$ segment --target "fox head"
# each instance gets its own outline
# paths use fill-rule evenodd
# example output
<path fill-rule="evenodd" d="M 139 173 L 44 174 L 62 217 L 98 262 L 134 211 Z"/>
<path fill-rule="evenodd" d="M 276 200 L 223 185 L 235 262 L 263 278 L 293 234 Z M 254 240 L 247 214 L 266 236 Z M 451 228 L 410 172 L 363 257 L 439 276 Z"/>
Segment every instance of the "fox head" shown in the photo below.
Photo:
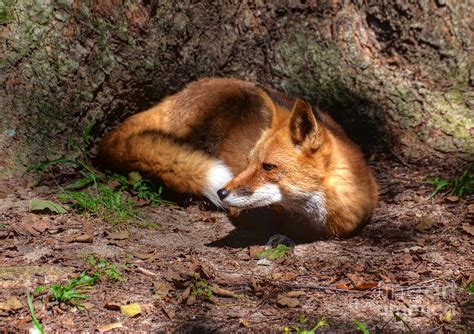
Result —
<path fill-rule="evenodd" d="M 291 111 L 274 103 L 268 95 L 262 93 L 265 108 L 269 113 L 272 119 L 270 128 L 264 132 L 249 155 L 248 167 L 217 192 L 222 202 L 231 207 L 244 208 L 253 208 L 276 204 L 285 207 L 297 207 L 309 212 L 316 210 L 320 216 L 324 215 L 324 192 L 322 186 L 322 180 L 330 152 L 330 145 L 324 125 L 316 119 L 309 104 L 303 100 L 297 99 Z"/>

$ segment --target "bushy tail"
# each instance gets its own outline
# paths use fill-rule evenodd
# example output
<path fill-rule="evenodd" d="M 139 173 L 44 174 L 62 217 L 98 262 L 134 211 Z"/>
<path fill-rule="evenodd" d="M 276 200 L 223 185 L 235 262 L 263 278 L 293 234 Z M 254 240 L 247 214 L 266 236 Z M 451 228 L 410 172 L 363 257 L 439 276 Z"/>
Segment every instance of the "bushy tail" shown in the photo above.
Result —
<path fill-rule="evenodd" d="M 98 157 L 105 168 L 121 172 L 138 171 L 149 179 L 162 181 L 167 187 L 175 191 L 205 196 L 219 207 L 223 206 L 217 195 L 217 191 L 233 178 L 232 173 L 223 162 L 176 140 L 157 131 L 145 130 L 141 132 L 131 133 L 126 128 L 120 127 L 104 137 L 100 144 Z"/>

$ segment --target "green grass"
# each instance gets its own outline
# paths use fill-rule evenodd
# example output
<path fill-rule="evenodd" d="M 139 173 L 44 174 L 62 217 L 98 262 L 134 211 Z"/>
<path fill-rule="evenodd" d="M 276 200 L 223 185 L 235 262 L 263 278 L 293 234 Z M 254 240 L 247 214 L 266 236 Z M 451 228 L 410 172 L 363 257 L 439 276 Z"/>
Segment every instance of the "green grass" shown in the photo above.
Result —
<path fill-rule="evenodd" d="M 291 250 L 291 248 L 287 246 L 282 244 L 278 244 L 275 248 L 271 248 L 261 251 L 256 255 L 260 258 L 264 258 L 273 261 L 281 258 L 288 254 Z"/>
<path fill-rule="evenodd" d="M 354 321 L 355 324 L 358 330 L 364 334 L 370 334 L 370 333 L 367 327 L 364 323 L 358 321 Z"/>
<path fill-rule="evenodd" d="M 191 295 L 193 295 L 197 297 L 206 297 L 207 299 L 211 299 L 215 296 L 213 294 L 211 285 L 205 280 L 201 278 L 196 278 L 188 285 L 191 289 Z"/>
<path fill-rule="evenodd" d="M 125 279 L 124 275 L 117 269 L 118 265 L 113 263 L 109 262 L 103 258 L 97 258 L 92 255 L 87 255 L 87 262 L 92 266 L 97 277 L 105 277 L 108 281 L 115 282 L 124 281 Z"/>
<path fill-rule="evenodd" d="M 74 305 L 79 309 L 83 308 L 79 301 L 89 298 L 81 292 L 95 284 L 97 278 L 95 275 L 91 276 L 84 273 L 81 273 L 78 277 L 71 279 L 65 284 L 59 284 L 55 283 L 50 286 L 49 291 L 52 299 L 60 303 L 64 303 Z"/>
<path fill-rule="evenodd" d="M 84 191 L 67 191 L 57 196 L 61 201 L 68 203 L 79 212 L 85 212 L 102 219 L 114 225 L 126 222 L 134 222 L 139 216 L 139 212 L 134 208 L 134 204 L 130 199 L 126 199 L 122 190 L 114 190 L 103 184 L 99 184 Z"/>
<path fill-rule="evenodd" d="M 454 196 L 463 197 L 474 192 L 474 175 L 471 171 L 473 166 L 471 166 L 463 172 L 459 177 L 452 179 L 446 179 L 439 177 L 431 178 L 426 180 L 427 183 L 433 185 L 435 189 L 427 199 L 431 199 L 439 193 L 444 192 L 442 193 L 452 195 Z"/>
<path fill-rule="evenodd" d="M 164 202 L 161 198 L 162 187 L 142 178 L 138 172 L 131 172 L 128 178 L 119 174 L 103 175 L 99 174 L 92 166 L 88 154 L 87 145 L 89 141 L 90 132 L 94 124 L 93 120 L 83 130 L 80 145 L 75 140 L 70 143 L 71 148 L 81 153 L 78 158 L 64 157 L 59 159 L 32 164 L 27 168 L 27 172 L 50 173 L 55 179 L 55 170 L 66 170 L 78 174 L 78 179 L 66 185 L 58 185 L 60 189 L 59 199 L 81 213 L 86 213 L 106 221 L 114 225 L 123 224 L 132 224 L 155 229 L 158 225 L 148 222 L 140 217 L 139 211 L 135 208 L 136 204 L 132 199 L 134 198 L 147 201 L 154 206 L 160 205 Z M 116 189 L 108 186 L 116 180 L 120 186 Z"/>
<path fill-rule="evenodd" d="M 41 324 L 37 318 L 36 319 L 33 302 L 31 295 L 28 293 L 27 296 L 27 300 L 28 308 L 30 315 L 32 319 L 32 323 L 34 328 L 38 333 L 43 334 L 44 334 L 44 330 Z"/>
<path fill-rule="evenodd" d="M 473 282 L 469 282 L 471 283 L 467 286 L 467 292 L 472 296 L 470 297 L 474 297 L 474 280 Z"/>
<path fill-rule="evenodd" d="M 384 333 L 384 329 L 393 321 L 398 322 L 402 322 L 403 325 L 405 329 L 408 333 L 413 333 L 408 323 L 401 317 L 395 312 L 393 312 L 393 316 L 380 328 L 376 327 L 375 330 L 375 334 Z M 365 324 L 359 321 L 354 321 L 354 323 L 357 329 L 364 334 L 370 334 L 369 330 Z"/>
<path fill-rule="evenodd" d="M 292 332 L 299 334 L 315 334 L 318 329 L 325 327 L 328 325 L 325 319 L 323 318 L 321 319 L 320 319 L 316 325 L 309 329 L 299 328 L 301 327 L 295 326 L 286 326 L 282 329 L 284 334 L 288 334 Z M 300 325 L 304 325 L 306 322 L 306 320 L 303 315 L 300 319 Z"/>

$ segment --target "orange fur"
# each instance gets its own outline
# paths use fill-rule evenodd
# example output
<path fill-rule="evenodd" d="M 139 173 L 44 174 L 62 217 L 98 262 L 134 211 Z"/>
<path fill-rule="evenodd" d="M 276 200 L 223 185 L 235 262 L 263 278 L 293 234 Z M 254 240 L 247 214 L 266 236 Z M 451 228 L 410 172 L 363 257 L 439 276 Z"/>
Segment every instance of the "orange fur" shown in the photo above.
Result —
<path fill-rule="evenodd" d="M 295 100 L 275 91 L 262 89 L 251 83 L 234 79 L 207 78 L 191 83 L 179 92 L 166 98 L 153 108 L 129 118 L 116 129 L 103 138 L 99 147 L 99 158 L 107 168 L 125 172 L 137 169 L 150 178 L 161 181 L 174 190 L 191 194 L 212 196 L 208 193 L 222 181 L 212 179 L 215 166 L 222 164 L 232 172 L 233 178 L 221 170 L 216 175 L 228 177 L 222 186 L 230 195 L 222 200 L 230 207 L 242 200 L 243 209 L 270 204 L 278 210 L 282 208 L 315 225 L 322 224 L 327 233 L 337 236 L 348 236 L 369 219 L 377 202 L 377 184 L 366 164 L 358 147 L 348 139 L 341 127 L 327 115 L 319 111 L 313 112 L 308 104 L 301 100 Z M 312 218 L 313 214 L 320 217 Z"/>

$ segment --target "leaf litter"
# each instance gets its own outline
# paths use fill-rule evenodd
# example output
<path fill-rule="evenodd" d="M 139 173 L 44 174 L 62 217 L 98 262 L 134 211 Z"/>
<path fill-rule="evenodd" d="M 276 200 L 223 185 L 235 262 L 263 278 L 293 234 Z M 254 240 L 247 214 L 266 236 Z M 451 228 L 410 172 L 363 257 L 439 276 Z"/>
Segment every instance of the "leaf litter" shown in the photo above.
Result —
<path fill-rule="evenodd" d="M 472 220 L 474 209 L 468 198 L 427 199 L 433 190 L 423 186 L 425 175 L 441 174 L 434 166 L 425 166 L 418 170 L 398 165 L 395 169 L 393 161 L 380 160 L 372 163 L 381 184 L 381 201 L 372 221 L 359 236 L 346 240 L 324 240 L 296 246 L 291 255 L 271 261 L 268 266 L 258 266 L 259 257 L 270 234 L 232 225 L 223 213 L 204 210 L 198 201 L 185 208 L 174 205 L 144 206 L 139 210 L 145 217 L 159 226 L 155 230 L 137 226 L 113 231 L 108 223 L 97 221 L 93 223 L 85 216 L 73 213 L 59 213 L 49 209 L 30 212 L 29 198 L 48 200 L 51 190 L 43 186 L 45 192 L 25 187 L 23 182 L 13 179 L 6 181 L 5 188 L 12 189 L 0 204 L 0 250 L 3 266 L 0 270 L 0 301 L 4 307 L 0 312 L 0 327 L 19 331 L 30 317 L 26 295 L 36 287 L 59 283 L 90 268 L 86 257 L 93 256 L 98 261 L 103 257 L 102 270 L 117 269 L 124 279 L 102 281 L 87 292 L 87 308 L 94 311 L 74 311 L 71 305 L 59 308 L 51 301 L 42 301 L 41 295 L 33 295 L 34 304 L 43 303 L 41 309 L 35 307 L 37 324 L 47 332 L 60 331 L 109 331 L 120 327 L 126 331 L 169 331 L 176 332 L 198 328 L 205 331 L 267 331 L 280 332 L 298 323 L 303 309 L 311 325 L 325 318 L 328 331 L 384 328 L 388 332 L 407 331 L 403 321 L 415 332 L 436 331 L 461 331 L 469 326 L 472 298 L 467 291 L 474 264 L 472 257 Z M 47 255 L 36 259 L 36 273 L 22 274 L 27 266 L 24 255 L 47 248 Z M 59 275 L 50 275 L 39 269 L 57 264 Z M 132 309 L 128 316 L 118 317 L 123 307 Z M 14 298 L 20 302 L 8 307 Z M 414 193 L 414 184 L 421 185 Z M 116 269 L 113 264 L 125 264 Z"/>

